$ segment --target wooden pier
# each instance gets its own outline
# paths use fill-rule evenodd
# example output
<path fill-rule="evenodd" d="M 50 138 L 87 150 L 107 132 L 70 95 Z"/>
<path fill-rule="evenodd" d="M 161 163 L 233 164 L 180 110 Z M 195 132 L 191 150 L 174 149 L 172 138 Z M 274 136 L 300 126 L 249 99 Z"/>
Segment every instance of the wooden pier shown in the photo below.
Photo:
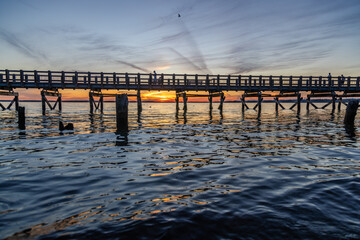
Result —
<path fill-rule="evenodd" d="M 254 110 L 261 111 L 261 105 L 264 97 L 273 97 L 275 104 L 275 110 L 278 111 L 279 107 L 285 109 L 280 100 L 286 98 L 296 100 L 290 109 L 296 108 L 299 113 L 303 93 L 307 93 L 307 111 L 311 106 L 316 109 L 321 108 L 323 109 L 330 105 L 334 111 L 337 100 L 339 111 L 342 104 L 347 104 L 342 99 L 360 97 L 360 77 L 342 76 L 335 77 L 313 76 L 285 76 L 221 75 L 187 74 L 157 74 L 123 73 L 89 72 L 47 71 L 9 70 L 0 70 L 0 94 L 15 97 L 7 107 L 0 103 L 2 110 L 9 109 L 14 103 L 17 111 L 19 107 L 19 96 L 13 90 L 17 88 L 32 88 L 41 89 L 43 114 L 46 114 L 46 105 L 53 111 L 57 106 L 61 112 L 61 98 L 60 89 L 89 89 L 90 114 L 97 110 L 103 113 L 103 98 L 108 97 L 116 97 L 121 93 L 115 94 L 102 93 L 102 90 L 121 90 L 125 91 L 136 90 L 137 94 L 127 94 L 127 96 L 137 96 L 138 112 L 142 111 L 141 96 L 141 91 L 176 91 L 176 110 L 179 110 L 179 99 L 183 97 L 184 113 L 187 109 L 187 101 L 189 97 L 207 97 L 209 101 L 209 107 L 211 111 L 213 97 L 220 97 L 219 111 L 222 113 L 225 98 L 224 91 L 231 91 L 242 92 L 240 98 L 243 112 L 250 107 L 246 104 L 246 98 L 257 99 Z M 330 99 L 326 104 L 320 107 L 311 100 L 318 99 Z M 55 104 L 51 105 L 45 96 L 53 96 L 57 97 Z M 190 93 L 195 91 L 208 92 L 208 94 Z M 98 102 L 94 98 L 98 96 Z"/>
<path fill-rule="evenodd" d="M 309 91 L 328 92 L 337 91 L 360 92 L 360 77 L 345 77 L 301 76 L 268 76 L 236 75 L 209 75 L 187 74 L 155 74 L 151 73 L 147 74 L 133 73 L 76 72 L 54 71 L 46 71 L 4 70 L 0 70 L 0 88 L 28 88 L 51 89 L 88 89 L 92 90 L 96 89 L 147 90 L 186 91 L 206 91 L 210 92 L 233 91 L 262 92 L 267 91 L 292 92 Z"/>

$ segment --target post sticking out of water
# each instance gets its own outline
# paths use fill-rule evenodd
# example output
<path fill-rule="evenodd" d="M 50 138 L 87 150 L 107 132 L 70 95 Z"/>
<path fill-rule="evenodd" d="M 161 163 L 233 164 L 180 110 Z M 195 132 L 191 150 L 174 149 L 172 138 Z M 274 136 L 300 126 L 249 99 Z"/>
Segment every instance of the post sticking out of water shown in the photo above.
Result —
<path fill-rule="evenodd" d="M 179 95 L 180 94 L 176 93 L 176 100 L 175 98 L 176 102 L 176 112 L 180 111 L 179 110 Z"/>
<path fill-rule="evenodd" d="M 220 94 L 220 100 L 219 109 L 221 113 L 223 110 L 223 105 L 225 98 L 224 94 L 222 91 Z"/>
<path fill-rule="evenodd" d="M 25 124 L 25 107 L 18 107 L 18 126 L 20 130 L 24 130 L 26 129 Z"/>
<path fill-rule="evenodd" d="M 208 98 L 209 100 L 209 109 L 212 110 L 213 109 L 212 102 L 212 97 L 211 92 Z"/>
<path fill-rule="evenodd" d="M 355 115 L 356 117 L 358 106 L 359 108 L 359 101 L 357 100 L 353 100 L 348 103 L 346 110 L 346 112 L 344 120 L 344 124 L 349 127 L 353 127 L 354 125 Z"/>
<path fill-rule="evenodd" d="M 45 97 L 46 99 L 44 91 L 41 91 L 41 95 L 42 107 L 42 115 L 45 115 L 46 113 L 46 102 Z"/>
<path fill-rule="evenodd" d="M 121 95 L 116 95 L 116 117 L 117 129 L 116 133 L 124 133 L 128 132 L 128 99 L 127 94 L 119 94 Z"/>
<path fill-rule="evenodd" d="M 186 111 L 187 111 L 187 101 L 186 92 L 184 92 L 182 96 L 183 96 L 183 101 L 184 105 L 183 110 Z"/>
<path fill-rule="evenodd" d="M 137 104 L 138 112 L 139 114 L 142 110 L 141 94 L 140 90 L 138 90 L 137 95 Z"/>

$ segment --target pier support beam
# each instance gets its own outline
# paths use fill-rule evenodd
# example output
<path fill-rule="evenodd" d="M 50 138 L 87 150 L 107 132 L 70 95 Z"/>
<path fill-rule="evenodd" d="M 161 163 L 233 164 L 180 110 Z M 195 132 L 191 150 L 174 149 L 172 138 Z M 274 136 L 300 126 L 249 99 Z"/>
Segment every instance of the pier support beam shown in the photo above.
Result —
<path fill-rule="evenodd" d="M 261 92 L 245 92 L 241 97 L 240 99 L 242 103 L 242 111 L 244 111 L 246 106 L 246 109 L 249 109 L 248 105 L 246 103 L 246 98 L 248 97 L 257 98 L 257 102 L 255 106 L 254 105 L 253 110 L 254 110 L 258 109 L 256 110 L 260 111 L 262 110 L 262 106 L 261 106 L 263 99 L 263 97 L 268 97 L 272 96 L 268 94 L 264 94 Z"/>
<path fill-rule="evenodd" d="M 0 103 L 0 108 L 3 110 L 10 110 L 13 104 L 15 103 L 15 110 L 19 111 L 18 110 L 19 106 L 19 102 L 18 93 L 13 91 L 11 88 L 9 89 L 0 89 L 0 95 L 5 96 L 12 96 L 14 97 L 7 107 Z"/>
<path fill-rule="evenodd" d="M 116 133 L 119 134 L 123 134 L 128 132 L 128 98 L 127 94 L 119 94 L 121 95 L 116 95 L 116 118 L 117 128 Z"/>
<path fill-rule="evenodd" d="M 178 113 L 179 109 L 179 95 L 180 94 L 176 93 L 176 100 L 175 98 L 176 104 L 176 110 Z"/>
<path fill-rule="evenodd" d="M 212 99 L 213 101 L 213 96 L 210 94 L 208 97 L 209 102 L 209 106 L 210 112 L 213 108 L 212 103 L 213 102 Z"/>
<path fill-rule="evenodd" d="M 220 103 L 218 108 L 220 111 L 221 113 L 223 110 L 223 105 L 225 98 L 224 94 L 222 91 L 220 94 Z"/>
<path fill-rule="evenodd" d="M 62 100 L 61 93 L 56 89 L 45 89 L 41 91 L 42 110 L 42 115 L 45 115 L 46 113 L 46 106 L 48 106 L 50 110 L 54 110 L 58 105 L 58 109 L 61 113 L 62 109 Z M 55 101 L 54 105 L 50 105 L 52 104 L 48 101 L 47 96 L 53 96 L 57 97 L 56 101 Z"/>
<path fill-rule="evenodd" d="M 89 93 L 90 112 L 90 114 L 93 114 L 95 110 L 100 110 L 101 113 L 103 113 L 103 99 L 104 97 L 101 91 L 102 90 L 91 90 Z M 93 98 L 95 97 L 99 97 L 99 100 L 97 101 Z"/>
<path fill-rule="evenodd" d="M 275 102 L 275 108 L 276 112 L 278 111 L 279 107 L 280 106 L 282 110 L 287 109 L 281 104 L 280 99 L 283 98 L 292 98 L 296 97 L 296 102 L 288 109 L 291 110 L 297 106 L 297 111 L 299 114 L 301 107 L 301 102 L 303 98 L 301 97 L 301 93 L 297 92 L 279 92 L 281 93 L 277 95 L 276 94 L 274 98 Z"/>
<path fill-rule="evenodd" d="M 185 113 L 187 110 L 187 99 L 186 92 L 184 92 L 182 93 L 183 101 L 183 105 L 184 103 L 183 109 Z"/>
<path fill-rule="evenodd" d="M 335 103 L 337 96 L 335 92 L 320 92 L 312 91 L 311 94 L 307 95 L 307 110 L 309 110 L 310 106 L 310 105 L 314 107 L 314 109 L 324 109 L 328 106 L 332 104 L 332 109 L 334 112 L 335 108 Z M 311 99 L 318 98 L 324 99 L 325 98 L 329 98 L 330 96 L 331 100 L 321 107 L 319 107 L 312 102 Z"/>
<path fill-rule="evenodd" d="M 141 92 L 142 91 L 138 90 L 137 95 L 137 106 L 138 112 L 139 114 L 142 110 L 142 105 L 141 96 Z"/>

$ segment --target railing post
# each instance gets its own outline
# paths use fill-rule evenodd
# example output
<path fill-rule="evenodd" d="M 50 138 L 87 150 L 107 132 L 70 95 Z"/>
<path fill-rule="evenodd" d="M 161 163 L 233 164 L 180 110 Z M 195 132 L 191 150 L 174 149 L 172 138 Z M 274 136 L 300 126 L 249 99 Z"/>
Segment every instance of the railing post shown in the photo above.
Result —
<path fill-rule="evenodd" d="M 360 77 L 358 77 L 356 83 L 356 89 L 357 91 L 359 87 Z"/>
<path fill-rule="evenodd" d="M 249 75 L 249 87 L 251 90 L 252 84 L 252 75 Z"/>
<path fill-rule="evenodd" d="M 173 83 L 173 87 L 175 87 L 176 83 L 175 85 L 176 76 L 175 78 L 175 73 L 173 73 L 172 77 Z"/>
<path fill-rule="evenodd" d="M 151 86 L 152 84 L 152 73 L 149 74 L 148 85 Z"/>
<path fill-rule="evenodd" d="M 292 88 L 292 81 L 293 77 L 291 76 L 290 75 L 289 83 L 289 87 Z"/>
<path fill-rule="evenodd" d="M 62 88 L 64 88 L 65 84 L 66 76 L 65 78 L 65 73 L 63 70 L 62 73 L 61 80 Z"/>
<path fill-rule="evenodd" d="M 241 86 L 241 75 L 239 75 L 237 79 L 237 84 L 236 84 L 238 88 Z"/>
<path fill-rule="evenodd" d="M 270 84 L 269 82 L 270 86 L 270 90 L 272 90 L 274 86 L 274 81 L 273 83 L 272 75 L 269 76 L 269 80 Z"/>
<path fill-rule="evenodd" d="M 129 87 L 129 76 L 127 72 L 126 71 L 125 76 L 126 86 Z"/>
<path fill-rule="evenodd" d="M 104 75 L 102 71 L 100 74 L 101 85 L 103 88 L 103 86 L 104 82 L 103 84 L 104 79 Z"/>
<path fill-rule="evenodd" d="M 227 80 L 227 90 L 231 89 L 230 88 L 230 79 L 231 77 L 229 73 Z"/>
<path fill-rule="evenodd" d="M 50 70 L 48 70 L 48 86 L 51 87 L 52 87 L 52 74 Z"/>
<path fill-rule="evenodd" d="M 196 90 L 198 90 L 198 74 L 195 75 L 195 80 Z"/>
<path fill-rule="evenodd" d="M 162 78 L 158 80 L 162 82 L 159 83 L 162 83 L 160 84 L 163 89 L 164 81 L 164 75 L 162 72 L 161 77 Z"/>
<path fill-rule="evenodd" d="M 141 77 L 140 73 L 137 74 L 138 82 L 138 89 L 140 89 L 141 83 Z"/>
<path fill-rule="evenodd" d="M 184 74 L 184 86 L 188 87 L 187 86 L 188 84 L 187 80 L 187 76 L 188 75 Z"/>
<path fill-rule="evenodd" d="M 348 77 L 347 82 L 347 88 L 350 88 L 351 84 L 351 77 Z"/>
<path fill-rule="evenodd" d="M 36 70 L 34 70 L 34 78 L 35 84 L 38 88 L 39 84 L 39 81 L 38 74 Z"/>
<path fill-rule="evenodd" d="M 259 88 L 261 92 L 262 86 L 262 75 L 260 75 L 259 78 Z"/>
<path fill-rule="evenodd" d="M 10 86 L 10 77 L 9 70 L 7 69 L 5 70 L 5 74 L 7 85 L 9 88 Z"/>
<path fill-rule="evenodd" d="M 24 75 L 23 70 L 20 70 L 20 76 L 21 86 L 24 86 Z"/>
<path fill-rule="evenodd" d="M 280 89 L 283 89 L 283 83 L 282 74 L 279 79 L 279 85 Z"/>
<path fill-rule="evenodd" d="M 220 76 L 218 73 L 217 78 L 217 88 L 219 91 L 220 83 Z"/>
<path fill-rule="evenodd" d="M 116 72 L 113 72 L 113 84 L 115 88 L 116 85 Z"/>
<path fill-rule="evenodd" d="M 299 91 L 301 91 L 302 85 L 302 76 L 300 76 L 298 80 L 298 85 Z"/>
<path fill-rule="evenodd" d="M 208 91 L 210 83 L 209 77 L 209 74 L 207 74 L 206 77 L 206 88 Z"/>
<path fill-rule="evenodd" d="M 88 72 L 88 85 L 90 89 L 91 87 L 91 72 Z"/>
<path fill-rule="evenodd" d="M 309 79 L 309 87 L 311 90 L 312 86 L 312 76 L 310 76 Z"/>
<path fill-rule="evenodd" d="M 76 88 L 78 85 L 78 73 L 76 70 L 75 73 L 74 77 Z"/>

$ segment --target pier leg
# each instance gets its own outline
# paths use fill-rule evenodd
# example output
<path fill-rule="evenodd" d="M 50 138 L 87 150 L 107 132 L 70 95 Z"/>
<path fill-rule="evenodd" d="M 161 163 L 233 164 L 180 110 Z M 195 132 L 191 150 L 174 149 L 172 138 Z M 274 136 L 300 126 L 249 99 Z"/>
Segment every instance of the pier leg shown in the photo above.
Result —
<path fill-rule="evenodd" d="M 118 134 L 128 132 L 128 99 L 127 94 L 119 94 L 121 95 L 116 95 L 116 117 L 117 129 L 116 133 Z"/>
<path fill-rule="evenodd" d="M 142 110 L 141 94 L 140 90 L 138 90 L 137 95 L 137 106 L 138 112 L 139 114 Z"/>
<path fill-rule="evenodd" d="M 93 114 L 94 110 L 94 100 L 91 92 L 89 92 L 89 96 L 90 110 L 90 114 Z"/>
<path fill-rule="evenodd" d="M 222 114 L 223 109 L 223 105 L 225 98 L 224 93 L 221 92 L 220 97 L 220 102 L 219 109 Z"/>
<path fill-rule="evenodd" d="M 278 112 L 279 103 L 278 105 L 279 98 L 277 97 L 275 97 L 275 105 L 276 103 L 275 107 L 275 111 Z"/>
<path fill-rule="evenodd" d="M 175 98 L 176 104 L 176 112 L 180 111 L 179 110 L 179 93 L 176 93 L 176 100 Z"/>
<path fill-rule="evenodd" d="M 307 101 L 306 108 L 308 112 L 309 110 L 310 102 L 311 100 L 309 96 L 307 97 Z"/>
<path fill-rule="evenodd" d="M 186 92 L 184 92 L 182 96 L 183 96 L 183 103 L 184 105 L 183 110 L 186 111 L 187 111 L 187 101 Z"/>
<path fill-rule="evenodd" d="M 262 95 L 260 91 L 258 94 L 258 111 L 260 112 L 262 110 L 261 105 L 263 98 L 262 100 Z"/>
<path fill-rule="evenodd" d="M 338 111 L 340 111 L 341 110 L 342 98 L 343 97 L 339 97 L 338 107 Z"/>
<path fill-rule="evenodd" d="M 19 108 L 19 100 L 18 96 L 15 96 L 14 98 L 15 104 L 15 108 L 17 112 Z"/>
<path fill-rule="evenodd" d="M 25 124 L 25 107 L 18 107 L 18 126 L 20 130 L 24 130 L 26 129 Z"/>
<path fill-rule="evenodd" d="M 301 97 L 301 93 L 298 93 L 297 100 L 297 113 L 299 114 L 301 110 L 301 104 L 302 98 Z"/>
<path fill-rule="evenodd" d="M 209 109 L 212 110 L 213 108 L 212 103 L 212 99 L 213 95 L 212 97 L 211 92 L 208 98 L 209 102 Z"/>
<path fill-rule="evenodd" d="M 42 106 L 42 115 L 45 115 L 46 113 L 46 99 L 45 94 L 42 90 L 41 92 L 41 96 Z"/>
<path fill-rule="evenodd" d="M 332 112 L 334 112 L 336 107 L 336 94 L 334 93 L 332 93 Z"/>
<path fill-rule="evenodd" d="M 344 120 L 344 124 L 348 127 L 353 127 L 354 125 L 355 115 L 356 117 L 358 107 L 359 105 L 359 101 L 357 100 L 353 100 L 348 103 L 346 110 L 346 112 Z"/>
<path fill-rule="evenodd" d="M 242 107 L 242 112 L 246 111 L 245 110 L 245 97 L 243 96 L 241 97 Z"/>
<path fill-rule="evenodd" d="M 59 95 L 57 100 L 58 102 L 58 107 L 60 113 L 62 110 L 62 99 L 61 95 Z"/>
<path fill-rule="evenodd" d="M 100 112 L 103 113 L 104 106 L 103 101 L 103 96 L 101 95 L 99 100 L 100 106 Z"/>

